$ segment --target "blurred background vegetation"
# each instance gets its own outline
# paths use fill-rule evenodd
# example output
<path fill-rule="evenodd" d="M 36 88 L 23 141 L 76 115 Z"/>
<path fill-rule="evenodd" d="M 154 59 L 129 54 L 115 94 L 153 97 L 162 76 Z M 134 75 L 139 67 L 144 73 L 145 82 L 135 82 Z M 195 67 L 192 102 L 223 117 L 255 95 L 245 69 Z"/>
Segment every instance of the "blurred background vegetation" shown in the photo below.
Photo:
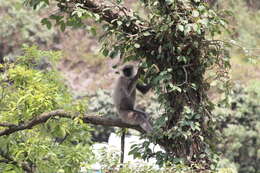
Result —
<path fill-rule="evenodd" d="M 35 11 L 26 8 L 20 0 L 0 1 L 0 71 L 7 71 L 13 81 L 20 82 L 27 81 L 26 84 L 33 88 L 35 84 L 40 84 L 39 92 L 44 95 L 52 95 L 49 105 L 39 105 L 40 101 L 32 96 L 29 91 L 24 91 L 18 88 L 19 83 L 9 88 L 10 97 L 5 102 L 0 100 L 1 114 L 8 114 L 9 104 L 20 97 L 24 98 L 18 104 L 30 102 L 38 105 L 34 110 L 24 109 L 19 106 L 20 110 L 25 111 L 28 119 L 34 115 L 54 108 L 61 104 L 65 107 L 73 107 L 68 103 L 72 100 L 87 98 L 89 101 L 88 108 L 83 107 L 90 112 L 97 112 L 106 116 L 115 116 L 110 97 L 110 91 L 113 80 L 116 76 L 112 68 L 114 60 L 105 59 L 99 52 L 100 47 L 96 38 L 93 34 L 101 35 L 100 31 L 89 33 L 90 28 L 74 29 L 69 29 L 63 32 L 54 27 L 50 30 L 41 24 L 41 19 L 52 12 L 40 8 Z M 230 51 L 232 67 L 231 72 L 231 78 L 233 86 L 229 99 L 229 105 L 225 106 L 219 103 L 214 112 L 219 131 L 223 135 L 217 149 L 221 155 L 219 164 L 220 172 L 260 173 L 260 57 L 260 0 L 210 0 L 212 7 L 219 11 L 228 10 L 234 15 L 225 18 L 229 23 L 227 27 L 229 31 L 224 32 L 219 39 L 231 43 Z M 56 125 L 58 130 L 49 137 L 47 143 L 51 143 L 52 139 L 56 140 L 56 133 L 64 137 L 69 133 L 73 133 L 87 137 L 83 147 L 85 151 L 89 153 L 89 133 L 92 133 L 92 140 L 100 142 L 107 141 L 109 133 L 116 130 L 112 128 L 93 127 L 92 131 L 86 126 L 86 134 L 80 134 L 77 125 L 65 121 L 63 126 Z M 147 111 L 154 116 L 159 109 L 159 105 L 151 93 L 147 96 L 142 96 L 139 100 L 139 105 L 145 105 Z M 17 141 L 26 139 L 23 133 L 17 134 L 0 140 L 1 146 L 9 147 L 5 141 L 12 141 L 12 137 Z M 49 149 L 58 152 L 52 154 L 59 158 L 59 151 L 70 151 L 65 147 L 70 147 L 79 141 L 71 140 L 61 148 Z M 213 82 L 213 89 L 208 93 L 217 104 L 219 98 L 223 96 L 214 88 Z M 44 159 L 45 150 L 38 150 L 37 159 L 32 151 L 29 156 L 33 160 L 39 160 Z M 31 53 L 36 60 L 31 60 L 35 65 L 29 67 L 23 59 L 21 55 L 29 57 Z M 19 119 L 19 113 L 15 109 L 8 118 Z M 12 67 L 3 64 L 6 62 L 15 62 L 23 65 Z M 132 0 L 126 2 L 133 8 L 141 8 Z M 39 52 L 35 46 L 42 50 L 51 50 L 60 51 L 60 53 L 46 52 Z M 10 152 L 19 157 L 26 157 L 17 154 L 17 149 L 9 148 Z M 21 72 L 28 74 L 27 79 L 20 79 Z M 56 64 L 50 61 L 49 56 L 57 57 Z M 81 147 L 68 154 L 80 154 Z M 74 165 L 74 161 L 64 158 L 69 165 Z M 50 156 L 54 164 L 61 164 L 64 160 L 58 162 Z M 3 77 L 1 86 L 8 85 Z M 58 73 L 61 77 L 61 81 L 55 81 Z M 37 135 L 47 137 L 41 132 L 37 131 Z M 13 91 L 19 91 L 20 96 L 14 95 Z M 40 146 L 42 141 L 33 141 Z M 55 68 L 56 70 L 48 70 L 48 67 Z M 82 156 L 79 162 L 87 158 Z M 151 168 L 139 168 L 145 171 Z M 49 169 L 42 164 L 42 169 Z M 35 135 L 36 131 L 32 131 L 31 135 Z M 67 131 L 63 128 L 72 127 Z M 39 83 L 29 82 L 33 80 Z M 55 85 L 49 81 L 54 81 Z M 0 91 L 6 88 L 2 87 Z M 31 148 L 28 143 L 24 141 Z"/>

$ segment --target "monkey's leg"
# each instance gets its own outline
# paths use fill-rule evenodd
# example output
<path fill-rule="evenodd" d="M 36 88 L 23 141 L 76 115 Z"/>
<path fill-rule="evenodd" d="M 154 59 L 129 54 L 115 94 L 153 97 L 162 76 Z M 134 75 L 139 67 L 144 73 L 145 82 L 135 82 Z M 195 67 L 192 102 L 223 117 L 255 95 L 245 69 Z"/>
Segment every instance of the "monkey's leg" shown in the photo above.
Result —
<path fill-rule="evenodd" d="M 136 109 L 133 111 L 140 113 L 144 119 L 142 124 L 140 124 L 141 127 L 145 130 L 147 131 L 145 132 L 151 132 L 153 129 L 152 125 L 149 119 L 149 115 L 145 112 L 141 110 L 137 109 Z"/>
<path fill-rule="evenodd" d="M 119 110 L 119 115 L 122 120 L 127 123 L 134 125 L 139 125 L 147 132 L 151 132 L 153 129 L 151 124 L 147 118 L 146 112 L 145 114 L 144 112 L 137 110 L 121 110 L 120 112 Z"/>
<path fill-rule="evenodd" d="M 135 108 L 134 111 L 139 113 L 145 117 L 145 118 L 149 119 L 149 115 L 147 113 L 140 109 L 139 108 Z"/>

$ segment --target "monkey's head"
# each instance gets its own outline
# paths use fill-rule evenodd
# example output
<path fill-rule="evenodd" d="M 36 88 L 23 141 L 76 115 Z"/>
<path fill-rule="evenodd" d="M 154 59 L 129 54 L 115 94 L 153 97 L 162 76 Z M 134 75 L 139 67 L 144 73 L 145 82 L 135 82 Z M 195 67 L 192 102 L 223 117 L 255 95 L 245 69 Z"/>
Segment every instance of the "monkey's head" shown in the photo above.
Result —
<path fill-rule="evenodd" d="M 134 66 L 132 65 L 125 65 L 122 69 L 123 75 L 126 77 L 130 77 L 134 76 L 133 72 L 134 74 Z"/>

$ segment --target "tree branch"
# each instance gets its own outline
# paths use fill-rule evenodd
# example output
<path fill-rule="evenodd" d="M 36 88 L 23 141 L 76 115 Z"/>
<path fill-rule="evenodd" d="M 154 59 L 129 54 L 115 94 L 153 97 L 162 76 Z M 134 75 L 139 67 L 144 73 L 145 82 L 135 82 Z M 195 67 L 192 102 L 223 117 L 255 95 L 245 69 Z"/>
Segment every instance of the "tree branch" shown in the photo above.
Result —
<path fill-rule="evenodd" d="M 8 123 L 2 122 L 4 123 L 0 123 L 0 126 L 3 127 L 15 127 L 17 125 L 9 123 Z"/>
<path fill-rule="evenodd" d="M 85 116 L 82 118 L 84 123 L 88 123 L 96 125 L 110 126 L 123 128 L 127 128 L 134 129 L 142 133 L 146 133 L 145 132 L 140 126 L 136 125 L 132 125 L 124 122 L 120 119 L 105 118 L 100 116 Z"/>
<path fill-rule="evenodd" d="M 101 19 L 117 27 L 117 23 L 116 21 L 121 18 L 127 18 L 129 19 L 133 17 L 133 12 L 125 7 L 119 6 L 118 4 L 116 5 L 109 5 L 103 1 L 91 0 L 84 0 L 86 1 L 78 0 L 73 0 L 68 2 L 74 4 L 74 6 L 78 6 L 76 4 L 81 4 L 81 6 L 79 6 L 81 8 L 99 15 Z M 130 34 L 135 34 L 142 30 L 144 26 L 140 25 L 142 24 L 137 24 L 133 22 L 131 22 L 131 25 L 127 25 L 123 24 L 124 25 L 120 26 L 122 30 L 123 31 Z"/>
<path fill-rule="evenodd" d="M 0 156 L 4 159 L 0 159 L 0 163 L 11 164 L 16 166 L 20 166 L 21 164 L 21 168 L 25 171 L 29 173 L 33 172 L 31 167 L 30 167 L 28 163 L 24 162 L 23 162 L 20 164 L 8 155 L 1 150 L 0 151 Z"/>
<path fill-rule="evenodd" d="M 53 111 L 44 113 L 40 115 L 35 117 L 31 120 L 20 125 L 14 126 L 8 126 L 10 127 L 1 131 L 0 132 L 0 136 L 9 135 L 15 132 L 20 131 L 27 129 L 30 129 L 37 125 L 45 123 L 47 120 L 51 118 L 56 116 L 60 117 L 72 119 L 76 117 L 72 115 L 72 113 L 62 110 L 55 110 Z M 88 123 L 96 125 L 111 126 L 125 128 L 129 128 L 134 129 L 142 133 L 144 133 L 143 129 L 140 126 L 128 124 L 119 119 L 105 118 L 106 117 L 96 116 L 90 116 L 84 115 L 82 118 L 82 119 L 84 123 Z M 0 124 L 4 124 L 5 123 L 0 123 Z"/>
<path fill-rule="evenodd" d="M 115 3 L 103 0 L 69 0 L 64 4 L 59 6 L 59 13 L 67 13 L 70 17 L 75 9 L 80 8 L 93 13 L 98 14 L 101 20 L 106 22 L 112 25 L 114 29 L 118 31 L 128 35 L 130 37 L 134 36 L 138 36 L 138 39 L 135 41 L 142 46 L 139 49 L 143 52 L 146 50 L 150 50 L 153 48 L 158 50 L 158 41 L 156 38 L 156 34 L 153 30 L 153 24 L 139 16 L 135 16 L 133 10 L 128 9 L 125 7 Z M 144 32 L 148 30 L 151 35 L 147 36 L 139 34 L 138 33 Z M 121 21 L 119 25 L 118 21 Z M 126 21 L 128 22 L 121 22 Z"/>
<path fill-rule="evenodd" d="M 2 163 L 9 164 L 9 160 L 5 159 L 0 159 L 0 163 Z"/>
<path fill-rule="evenodd" d="M 11 158 L 1 150 L 0 151 L 0 155 L 3 159 L 0 160 L 1 163 L 9 164 L 18 165 L 18 163 Z"/>

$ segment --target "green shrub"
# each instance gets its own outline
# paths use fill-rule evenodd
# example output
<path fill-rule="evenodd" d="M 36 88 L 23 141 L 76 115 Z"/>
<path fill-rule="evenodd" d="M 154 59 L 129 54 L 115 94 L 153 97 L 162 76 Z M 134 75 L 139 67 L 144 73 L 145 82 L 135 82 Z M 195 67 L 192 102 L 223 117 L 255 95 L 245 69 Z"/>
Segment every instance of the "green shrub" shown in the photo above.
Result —
<path fill-rule="evenodd" d="M 81 123 L 77 118 L 75 120 L 56 117 L 47 121 L 45 124 L 36 126 L 32 129 L 17 132 L 10 135 L 0 137 L 0 160 L 5 160 L 5 162 L 0 162 L 0 172 L 11 173 L 18 173 L 23 172 L 27 169 L 25 165 L 36 173 L 41 172 L 48 173 L 59 172 L 74 173 L 79 171 L 85 161 L 86 165 L 92 161 L 92 157 L 90 147 L 90 126 Z M 67 88 L 63 83 L 62 78 L 51 64 L 51 61 L 48 67 L 42 69 L 41 62 L 44 61 L 59 59 L 61 54 L 57 52 L 45 51 L 41 51 L 34 47 L 25 47 L 23 56 L 16 57 L 14 62 L 7 62 L 1 65 L 0 82 L 0 122 L 3 122 L 16 125 L 22 125 L 45 112 L 63 108 L 67 110 L 75 110 L 80 111 L 82 108 L 81 104 L 75 105 L 71 105 L 72 97 Z M 0 126 L 0 132 L 7 127 Z"/>
<path fill-rule="evenodd" d="M 230 107 L 228 108 L 219 107 L 216 109 L 216 113 L 220 119 L 219 122 L 219 128 L 223 134 L 223 138 L 221 142 L 218 146 L 219 151 L 224 154 L 224 157 L 228 158 L 232 162 L 236 164 L 239 173 L 259 173 L 260 169 L 260 140 L 259 136 L 260 132 L 260 91 L 259 87 L 260 85 L 260 81 L 255 81 L 250 83 L 248 87 L 244 88 L 243 86 L 237 85 L 233 90 L 232 94 L 230 98 Z"/>

